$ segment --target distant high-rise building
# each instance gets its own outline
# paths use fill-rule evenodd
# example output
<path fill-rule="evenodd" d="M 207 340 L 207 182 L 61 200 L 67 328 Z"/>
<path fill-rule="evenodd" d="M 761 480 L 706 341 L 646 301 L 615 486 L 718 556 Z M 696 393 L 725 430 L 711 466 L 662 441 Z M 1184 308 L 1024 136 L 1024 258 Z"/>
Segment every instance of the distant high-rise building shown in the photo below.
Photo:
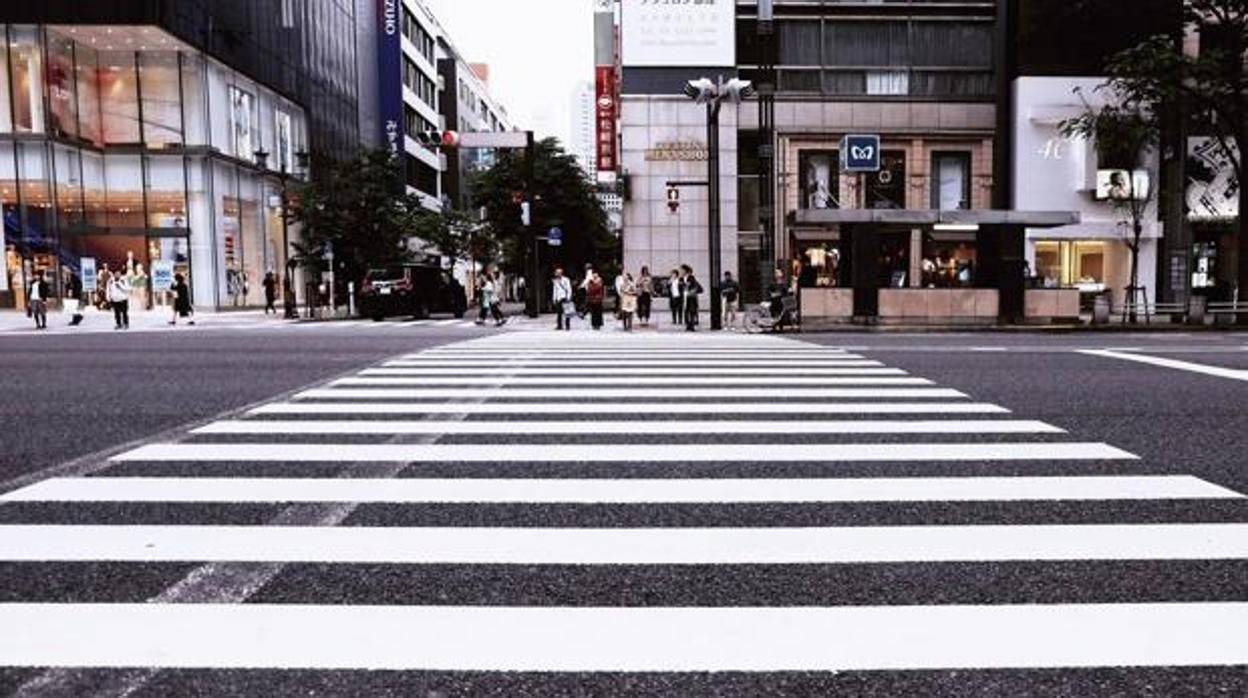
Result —
<path fill-rule="evenodd" d="M 583 169 L 590 174 L 596 171 L 595 112 L 595 88 L 592 82 L 586 81 L 577 84 L 572 93 L 570 105 L 571 111 L 571 141 L 568 145 L 569 152 L 575 156 Z"/>

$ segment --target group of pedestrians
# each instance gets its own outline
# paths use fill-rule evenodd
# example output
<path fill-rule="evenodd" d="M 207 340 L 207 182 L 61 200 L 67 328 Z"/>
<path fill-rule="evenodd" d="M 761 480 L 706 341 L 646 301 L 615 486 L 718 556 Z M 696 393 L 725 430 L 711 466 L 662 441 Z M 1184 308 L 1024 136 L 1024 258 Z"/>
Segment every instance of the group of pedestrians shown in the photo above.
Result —
<path fill-rule="evenodd" d="M 503 281 L 501 273 L 497 271 L 484 271 L 481 276 L 477 285 L 479 312 L 476 324 L 480 325 L 485 324 L 487 317 L 493 318 L 496 327 L 506 324 L 507 318 L 502 309 L 503 291 Z"/>
<path fill-rule="evenodd" d="M 128 278 L 123 274 L 109 273 L 106 268 L 99 278 L 102 282 L 103 309 L 112 311 L 116 330 L 130 330 L 130 303 L 132 288 Z M 34 320 L 36 329 L 42 330 L 47 329 L 47 314 L 51 288 L 42 270 L 37 270 L 28 289 L 27 315 Z M 78 326 L 83 322 L 86 306 L 95 304 L 84 290 L 81 278 L 76 274 L 69 274 L 65 283 L 64 298 L 66 311 L 72 309 L 70 326 Z M 174 296 L 173 317 L 168 324 L 176 325 L 179 317 L 192 319 L 193 311 L 190 301 L 190 290 L 183 274 L 175 274 L 172 292 Z M 195 325 L 194 320 L 190 319 L 188 324 Z"/>
<path fill-rule="evenodd" d="M 682 265 L 677 269 L 673 269 L 666 283 L 660 283 L 652 276 L 648 267 L 642 267 L 636 276 L 626 271 L 619 273 L 614 282 L 613 289 L 617 299 L 616 316 L 624 331 L 632 331 L 635 326 L 647 327 L 651 325 L 652 310 L 655 297 L 668 297 L 673 325 L 683 325 L 687 331 L 695 331 L 699 323 L 699 299 L 706 291 L 689 265 Z M 600 273 L 591 265 L 586 265 L 584 275 L 576 282 L 569 278 L 562 267 L 555 268 L 551 283 L 551 300 L 556 316 L 556 330 L 570 330 L 573 318 L 588 319 L 593 330 L 603 329 L 607 286 Z M 736 287 L 733 281 L 733 302 L 736 303 Z M 584 299 L 578 304 L 578 294 Z"/>

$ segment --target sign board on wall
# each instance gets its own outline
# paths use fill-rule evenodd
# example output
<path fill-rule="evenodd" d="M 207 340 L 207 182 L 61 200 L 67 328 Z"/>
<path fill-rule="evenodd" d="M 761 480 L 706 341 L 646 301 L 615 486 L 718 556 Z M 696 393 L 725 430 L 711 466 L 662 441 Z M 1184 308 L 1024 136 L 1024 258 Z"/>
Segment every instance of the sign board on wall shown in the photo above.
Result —
<path fill-rule="evenodd" d="M 736 66 L 736 34 L 735 27 L 736 3 L 731 0 L 622 0 L 621 30 L 622 50 L 622 65 L 629 67 L 716 67 Z"/>
<path fill-rule="evenodd" d="M 1233 163 L 1216 139 L 1207 137 L 1188 138 L 1187 159 L 1185 170 L 1187 180 L 1186 205 L 1188 218 L 1194 220 L 1213 220 L 1234 218 L 1238 216 L 1239 198 L 1239 187 Z"/>
<path fill-rule="evenodd" d="M 151 272 L 152 290 L 166 292 L 172 290 L 174 281 L 174 275 L 173 262 L 170 260 L 153 260 L 151 266 Z"/>
<path fill-rule="evenodd" d="M 840 170 L 847 172 L 875 172 L 880 170 L 881 164 L 880 137 L 876 135 L 847 135 L 842 138 L 840 145 Z"/>
<path fill-rule="evenodd" d="M 595 70 L 596 100 L 595 106 L 596 122 L 596 167 L 599 172 L 617 170 L 616 137 L 617 122 L 616 73 L 613 65 L 598 65 Z"/>
<path fill-rule="evenodd" d="M 378 0 L 378 25 L 377 30 L 379 97 L 379 113 L 381 137 L 385 147 L 395 154 L 402 153 L 404 146 L 401 59 L 399 0 Z"/>

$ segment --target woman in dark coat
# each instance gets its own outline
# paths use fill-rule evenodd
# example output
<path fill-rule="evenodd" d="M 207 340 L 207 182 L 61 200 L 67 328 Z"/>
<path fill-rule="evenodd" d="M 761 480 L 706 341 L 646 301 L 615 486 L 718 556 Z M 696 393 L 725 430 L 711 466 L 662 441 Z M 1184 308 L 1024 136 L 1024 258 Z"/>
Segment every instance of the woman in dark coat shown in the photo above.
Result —
<path fill-rule="evenodd" d="M 191 305 L 189 288 L 182 274 L 175 274 L 175 282 L 172 289 L 175 297 L 173 306 L 174 314 L 169 324 L 176 325 L 178 317 L 189 318 L 193 317 L 193 309 Z M 191 318 L 187 324 L 193 325 L 196 323 Z"/>

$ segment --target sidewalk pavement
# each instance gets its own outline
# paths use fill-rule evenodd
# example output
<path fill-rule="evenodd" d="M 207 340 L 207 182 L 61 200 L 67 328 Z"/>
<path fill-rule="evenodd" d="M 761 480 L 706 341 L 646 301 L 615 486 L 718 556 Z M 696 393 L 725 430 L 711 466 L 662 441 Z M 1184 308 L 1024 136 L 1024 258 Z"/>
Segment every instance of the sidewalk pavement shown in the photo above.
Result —
<path fill-rule="evenodd" d="M 287 322 L 278 315 L 265 315 L 263 310 L 247 310 L 216 312 L 196 312 L 192 318 L 178 318 L 178 325 L 184 324 L 194 319 L 196 326 L 241 326 L 262 323 L 275 323 Z M 171 309 L 159 307 L 153 310 L 131 310 L 130 323 L 132 330 L 147 330 L 167 326 L 172 316 Z M 34 329 L 34 321 L 26 316 L 25 311 L 0 311 L 0 334 L 13 331 L 28 331 Z M 101 311 L 92 307 L 84 310 L 84 319 L 79 327 L 96 331 L 115 327 L 112 311 Z M 50 329 L 68 326 L 73 313 L 56 310 L 48 313 L 48 325 Z"/>

